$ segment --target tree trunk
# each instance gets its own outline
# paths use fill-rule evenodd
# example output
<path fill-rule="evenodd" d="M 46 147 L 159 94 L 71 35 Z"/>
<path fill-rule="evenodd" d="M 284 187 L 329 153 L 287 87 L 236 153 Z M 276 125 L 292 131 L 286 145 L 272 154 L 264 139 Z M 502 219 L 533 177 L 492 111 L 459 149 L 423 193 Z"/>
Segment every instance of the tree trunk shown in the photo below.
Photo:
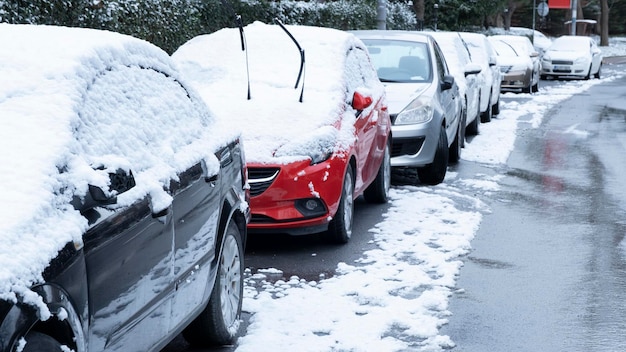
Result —
<path fill-rule="evenodd" d="M 601 39 L 600 46 L 609 46 L 609 11 L 608 0 L 601 0 L 601 13 L 600 17 L 601 35 Z"/>
<path fill-rule="evenodd" d="M 413 8 L 416 15 L 417 22 L 416 24 L 417 28 L 415 29 L 419 30 L 423 30 L 424 26 L 425 7 L 424 0 L 413 0 Z"/>

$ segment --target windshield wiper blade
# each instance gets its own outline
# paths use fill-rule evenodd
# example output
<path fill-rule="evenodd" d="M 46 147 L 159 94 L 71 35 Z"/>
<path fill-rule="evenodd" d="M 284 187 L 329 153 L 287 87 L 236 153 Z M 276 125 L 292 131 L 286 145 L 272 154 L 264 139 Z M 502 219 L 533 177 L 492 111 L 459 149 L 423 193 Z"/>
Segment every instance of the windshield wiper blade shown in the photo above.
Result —
<path fill-rule="evenodd" d="M 299 43 L 278 18 L 275 18 L 275 20 L 278 24 L 287 34 L 295 44 L 298 49 L 300 53 L 300 59 L 301 59 L 299 72 L 294 88 L 296 90 L 302 77 L 302 82 L 301 93 L 299 98 L 299 102 L 303 102 L 304 82 L 305 60 L 305 51 L 301 47 Z"/>
<path fill-rule="evenodd" d="M 246 49 L 246 43 L 242 19 L 241 15 L 237 14 L 231 4 L 225 0 L 221 0 L 222 5 L 227 8 L 234 16 L 235 25 L 239 28 L 241 47 L 242 51 L 244 51 L 246 60 L 247 87 L 247 99 L 250 100 L 251 98 L 250 80 L 249 75 L 249 70 L 248 55 Z"/>

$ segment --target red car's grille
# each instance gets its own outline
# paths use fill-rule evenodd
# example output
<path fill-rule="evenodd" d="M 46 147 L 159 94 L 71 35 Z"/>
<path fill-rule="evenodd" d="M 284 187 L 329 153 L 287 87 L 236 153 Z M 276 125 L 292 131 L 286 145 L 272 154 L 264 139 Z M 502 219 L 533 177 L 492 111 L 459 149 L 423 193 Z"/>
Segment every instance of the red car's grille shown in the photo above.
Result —
<path fill-rule="evenodd" d="M 251 197 L 257 196 L 261 194 L 270 187 L 273 182 L 278 174 L 281 168 L 264 168 L 248 167 L 248 182 L 250 186 L 250 193 Z"/>

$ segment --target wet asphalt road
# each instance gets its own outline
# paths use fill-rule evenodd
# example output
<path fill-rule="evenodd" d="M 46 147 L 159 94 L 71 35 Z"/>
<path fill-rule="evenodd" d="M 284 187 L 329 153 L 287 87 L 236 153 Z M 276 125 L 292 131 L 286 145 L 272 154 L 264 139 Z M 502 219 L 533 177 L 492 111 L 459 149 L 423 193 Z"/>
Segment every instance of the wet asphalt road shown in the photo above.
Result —
<path fill-rule="evenodd" d="M 453 351 L 466 352 L 503 351 L 544 352 L 561 352 L 626 351 L 626 341 L 626 185 L 626 77 L 609 83 L 597 86 L 560 104 L 545 115 L 542 126 L 535 129 L 520 123 L 515 148 L 505 169 L 499 170 L 506 176 L 501 182 L 502 190 L 489 200 L 492 213 L 484 217 L 481 226 L 472 243 L 473 250 L 465 262 L 457 282 L 458 292 L 451 298 L 449 310 L 454 313 L 440 333 L 449 335 L 458 346 Z"/>

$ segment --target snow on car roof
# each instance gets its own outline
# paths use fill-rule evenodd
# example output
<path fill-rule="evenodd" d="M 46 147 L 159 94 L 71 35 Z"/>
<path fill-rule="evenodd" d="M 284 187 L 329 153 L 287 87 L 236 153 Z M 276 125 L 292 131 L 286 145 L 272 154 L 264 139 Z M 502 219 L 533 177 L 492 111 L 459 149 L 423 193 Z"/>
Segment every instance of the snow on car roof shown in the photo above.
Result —
<path fill-rule="evenodd" d="M 42 280 L 41 273 L 58 251 L 68 243 L 74 242 L 78 246 L 82 245 L 81 235 L 87 227 L 87 221 L 69 205 L 69 195 L 62 194 L 66 185 L 84 185 L 86 189 L 92 170 L 88 160 L 82 160 L 85 147 L 89 146 L 91 155 L 110 156 L 111 150 L 100 150 L 93 141 L 107 139 L 106 130 L 90 129 L 91 133 L 102 133 L 102 135 L 82 135 L 82 142 L 77 142 L 75 136 L 81 125 L 81 111 L 87 115 L 100 109 L 96 106 L 84 106 L 84 100 L 91 85 L 97 76 L 114 70 L 117 66 L 151 68 L 175 79 L 178 74 L 170 57 L 164 51 L 144 41 L 117 33 L 88 29 L 47 26 L 0 24 L 0 114 L 2 121 L 0 132 L 0 239 L 3 244 L 0 248 L 0 298 L 14 300 L 19 296 L 33 295 L 27 288 Z M 145 177 L 145 183 L 157 187 L 162 180 L 204 158 L 210 160 L 215 149 L 237 135 L 237 131 L 213 130 L 202 139 L 196 132 L 186 140 L 166 140 L 160 144 L 175 143 L 180 146 L 180 153 L 173 147 L 165 165 L 151 165 L 150 174 L 136 173 L 136 178 Z M 201 114 L 189 128 L 206 130 L 212 118 L 201 99 L 196 98 Z M 117 116 L 98 116 L 103 126 L 120 121 L 120 117 L 127 117 L 123 102 L 113 99 Z M 145 150 L 143 155 L 139 154 L 134 143 L 116 145 L 120 155 L 131 155 L 149 160 L 154 151 Z M 153 119 L 144 119 L 142 130 L 158 131 L 153 136 L 164 135 L 163 124 L 158 123 L 158 115 Z M 139 184 L 131 191 L 146 194 L 152 191 Z M 181 124 L 189 124 L 184 112 L 180 114 Z M 147 85 L 140 94 L 150 95 L 152 91 Z M 168 125 L 178 125 L 169 114 Z M 69 164 L 78 169 L 60 170 Z M 112 163 L 123 161 L 107 159 Z M 81 162 L 88 167 L 80 169 Z"/>
<path fill-rule="evenodd" d="M 298 154 L 298 150 L 284 153 L 282 158 L 272 157 L 275 150 L 305 139 L 307 135 L 323 126 L 336 125 L 342 119 L 339 142 L 344 145 L 352 143 L 354 138 L 352 127 L 355 115 L 351 107 L 345 104 L 345 99 L 351 99 L 352 92 L 346 92 L 346 70 L 356 69 L 346 64 L 346 54 L 353 46 L 368 51 L 363 43 L 350 33 L 329 28 L 290 25 L 286 27 L 304 50 L 305 68 L 298 87 L 294 89 L 300 66 L 300 52 L 292 40 L 279 26 L 255 22 L 244 28 L 246 43 L 246 52 L 242 51 L 239 30 L 235 28 L 226 28 L 210 34 L 195 37 L 180 47 L 173 55 L 189 79 L 223 122 L 238 124 L 242 129 L 247 161 L 264 163 L 287 162 L 304 159 L 306 153 Z M 249 65 L 251 100 L 246 100 L 247 84 L 246 59 Z M 384 95 L 384 88 L 373 75 L 378 91 L 368 92 L 376 96 Z M 304 88 L 303 102 L 299 102 L 302 84 Z M 229 87 L 224 89 L 226 83 Z"/>

